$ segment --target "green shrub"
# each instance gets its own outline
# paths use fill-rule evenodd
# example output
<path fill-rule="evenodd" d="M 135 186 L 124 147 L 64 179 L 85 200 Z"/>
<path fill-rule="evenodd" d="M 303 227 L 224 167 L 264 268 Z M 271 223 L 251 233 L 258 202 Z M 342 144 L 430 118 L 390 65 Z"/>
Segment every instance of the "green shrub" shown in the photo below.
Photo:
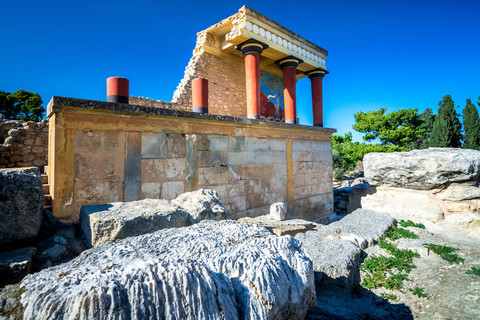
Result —
<path fill-rule="evenodd" d="M 424 243 L 424 247 L 439 255 L 442 259 L 447 261 L 450 264 L 454 263 L 458 264 L 462 262 L 463 264 L 464 259 L 453 253 L 459 249 L 442 245 L 438 245 L 430 243 Z"/>

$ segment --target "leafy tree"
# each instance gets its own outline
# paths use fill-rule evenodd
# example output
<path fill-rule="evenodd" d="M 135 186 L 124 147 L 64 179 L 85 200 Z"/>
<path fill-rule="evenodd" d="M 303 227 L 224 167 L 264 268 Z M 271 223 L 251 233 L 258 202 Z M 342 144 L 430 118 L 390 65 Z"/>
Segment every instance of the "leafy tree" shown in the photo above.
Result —
<path fill-rule="evenodd" d="M 454 107 L 454 103 L 450 95 L 446 95 L 439 103 L 438 115 L 435 119 L 431 136 L 429 146 L 434 147 L 461 147 L 461 125 Z"/>
<path fill-rule="evenodd" d="M 352 141 L 352 133 L 350 132 L 343 136 L 335 135 L 332 136 L 332 144 L 333 152 L 332 152 L 334 172 L 335 178 L 343 176 L 344 172 L 349 170 L 353 170 L 358 161 L 362 161 L 365 154 L 372 152 L 383 152 L 406 151 L 406 149 L 402 147 L 393 145 L 386 145 L 370 144 L 355 142 Z"/>
<path fill-rule="evenodd" d="M 381 144 L 386 145 L 395 145 L 405 147 L 417 141 L 425 138 L 426 127 L 422 127 L 424 121 L 417 111 L 417 109 L 402 109 L 385 114 L 386 108 L 380 108 L 378 111 L 358 112 L 354 115 L 355 119 L 354 129 L 365 134 L 363 138 L 366 141 L 380 140 Z"/>
<path fill-rule="evenodd" d="M 465 108 L 463 111 L 463 122 L 465 134 L 464 137 L 464 148 L 471 149 L 480 150 L 480 123 L 479 114 L 475 106 L 470 99 L 467 99 Z"/>
<path fill-rule="evenodd" d="M 14 119 L 30 121 L 39 121 L 42 117 L 42 115 L 45 110 L 42 106 L 43 102 L 40 96 L 36 93 L 29 92 L 24 90 L 18 90 L 13 93 L 9 93 L 4 91 L 0 91 L 0 112 L 2 112 L 7 119 Z"/>

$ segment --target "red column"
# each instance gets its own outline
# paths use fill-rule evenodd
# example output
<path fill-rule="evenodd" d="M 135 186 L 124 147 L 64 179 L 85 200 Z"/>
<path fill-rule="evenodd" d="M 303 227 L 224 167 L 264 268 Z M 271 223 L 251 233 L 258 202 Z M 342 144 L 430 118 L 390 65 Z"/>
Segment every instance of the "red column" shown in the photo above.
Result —
<path fill-rule="evenodd" d="M 313 118 L 313 122 L 314 126 L 318 126 L 323 127 L 323 91 L 322 86 L 323 78 L 327 72 L 323 70 L 315 70 L 308 73 L 308 76 L 311 80 L 312 100 Z"/>
<path fill-rule="evenodd" d="M 203 78 L 197 78 L 192 81 L 192 106 L 193 112 L 204 113 L 208 113 L 208 80 Z"/>
<path fill-rule="evenodd" d="M 253 119 L 260 119 L 260 81 L 259 58 L 260 54 L 256 53 L 248 53 L 245 57 L 245 65 L 246 83 L 247 105 L 247 117 Z"/>
<path fill-rule="evenodd" d="M 304 61 L 293 56 L 289 56 L 285 58 L 278 61 L 277 62 L 283 70 L 284 101 L 285 113 L 285 123 L 293 124 L 297 124 L 296 101 L 296 69 L 299 64 Z"/>
<path fill-rule="evenodd" d="M 245 58 L 246 91 L 247 109 L 247 117 L 251 119 L 260 119 L 260 70 L 259 65 L 260 55 L 264 49 L 268 48 L 268 45 L 253 39 L 250 39 L 237 46 L 237 49 L 240 49 Z"/>
<path fill-rule="evenodd" d="M 125 103 L 129 104 L 129 83 L 128 79 L 121 77 L 108 77 L 107 80 L 107 102 Z"/>

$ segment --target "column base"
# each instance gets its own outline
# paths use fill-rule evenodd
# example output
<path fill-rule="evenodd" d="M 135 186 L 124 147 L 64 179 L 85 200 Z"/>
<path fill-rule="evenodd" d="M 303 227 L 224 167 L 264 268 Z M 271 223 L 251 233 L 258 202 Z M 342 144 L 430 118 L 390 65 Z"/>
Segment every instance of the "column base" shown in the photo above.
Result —
<path fill-rule="evenodd" d="M 249 120 L 250 119 L 254 119 L 259 120 L 260 119 L 260 115 L 248 115 Z"/>
<path fill-rule="evenodd" d="M 208 108 L 202 107 L 193 107 L 192 110 L 193 112 L 200 113 L 208 113 Z"/>
<path fill-rule="evenodd" d="M 314 126 L 323 127 L 323 124 L 314 124 Z"/>
<path fill-rule="evenodd" d="M 285 123 L 291 124 L 295 124 L 298 122 L 295 120 L 285 120 Z"/>
<path fill-rule="evenodd" d="M 107 95 L 107 102 L 121 103 L 128 104 L 129 104 L 129 98 L 128 96 L 112 95 Z"/>

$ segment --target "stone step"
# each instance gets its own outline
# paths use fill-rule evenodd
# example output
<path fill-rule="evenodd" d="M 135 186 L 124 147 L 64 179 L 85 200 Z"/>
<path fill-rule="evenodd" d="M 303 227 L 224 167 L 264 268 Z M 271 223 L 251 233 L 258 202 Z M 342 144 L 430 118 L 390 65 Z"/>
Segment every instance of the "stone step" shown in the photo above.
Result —
<path fill-rule="evenodd" d="M 50 204 L 52 199 L 51 195 L 49 194 L 45 194 L 44 197 L 44 203 L 47 204 L 47 203 Z"/>
<path fill-rule="evenodd" d="M 48 184 L 48 175 L 46 174 L 42 174 L 41 176 L 42 184 Z"/>
<path fill-rule="evenodd" d="M 43 184 L 43 189 L 44 195 L 50 194 L 49 193 L 49 185 L 47 184 Z"/>

